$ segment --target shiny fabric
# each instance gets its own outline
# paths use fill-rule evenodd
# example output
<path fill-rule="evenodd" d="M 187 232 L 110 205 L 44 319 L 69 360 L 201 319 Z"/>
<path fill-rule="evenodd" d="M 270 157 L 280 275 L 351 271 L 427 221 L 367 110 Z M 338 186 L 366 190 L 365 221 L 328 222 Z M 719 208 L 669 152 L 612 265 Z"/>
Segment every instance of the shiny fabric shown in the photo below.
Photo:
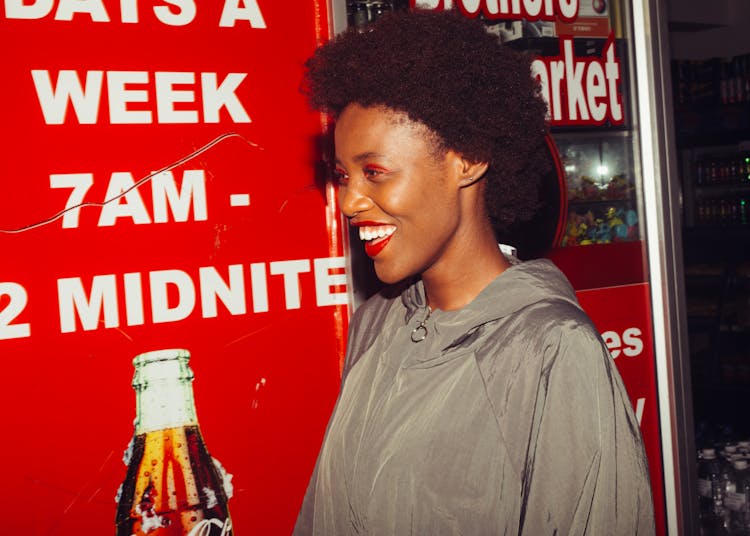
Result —
<path fill-rule="evenodd" d="M 418 280 L 399 294 L 384 290 L 358 309 L 351 323 L 349 345 L 341 391 L 295 529 L 294 535 L 532 535 L 646 535 L 654 533 L 653 509 L 646 459 L 638 426 L 620 376 L 597 331 L 577 303 L 572 287 L 551 262 L 537 259 L 508 268 L 462 310 L 427 312 L 423 286 Z M 413 343 L 410 334 L 423 320 L 428 331 L 424 341 Z"/>

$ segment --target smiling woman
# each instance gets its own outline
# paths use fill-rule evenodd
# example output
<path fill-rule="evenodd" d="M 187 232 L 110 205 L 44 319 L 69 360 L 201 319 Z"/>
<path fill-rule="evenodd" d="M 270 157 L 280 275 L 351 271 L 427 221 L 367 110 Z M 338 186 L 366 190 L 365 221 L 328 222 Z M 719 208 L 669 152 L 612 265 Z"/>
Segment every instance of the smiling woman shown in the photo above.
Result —
<path fill-rule="evenodd" d="M 386 15 L 365 33 L 347 32 L 320 48 L 307 64 L 306 90 L 313 106 L 331 113 L 336 120 L 334 177 L 338 180 L 341 211 L 358 230 L 378 277 L 388 286 L 357 309 L 351 323 L 340 394 L 295 529 L 295 535 L 385 534 L 443 535 L 654 534 L 653 508 L 646 460 L 636 418 L 606 345 L 582 309 L 564 275 L 548 260 L 521 261 L 503 253 L 495 238 L 511 226 L 534 215 L 545 148 L 545 106 L 530 72 L 530 59 L 501 45 L 482 25 L 455 12 L 416 11 Z"/>
<path fill-rule="evenodd" d="M 481 186 L 475 186 L 488 165 L 469 161 L 453 150 L 437 149 L 426 127 L 409 120 L 406 114 L 380 106 L 366 108 L 353 103 L 340 114 L 336 128 L 336 175 L 339 179 L 341 209 L 353 225 L 360 228 L 367 254 L 373 258 L 376 274 L 384 283 L 396 283 L 414 274 L 420 274 L 427 285 L 434 285 L 428 295 L 432 306 L 447 310 L 460 308 L 508 265 L 496 246 L 484 205 Z M 445 278 L 453 277 L 457 273 L 463 273 L 466 281 L 459 287 L 441 284 Z"/>

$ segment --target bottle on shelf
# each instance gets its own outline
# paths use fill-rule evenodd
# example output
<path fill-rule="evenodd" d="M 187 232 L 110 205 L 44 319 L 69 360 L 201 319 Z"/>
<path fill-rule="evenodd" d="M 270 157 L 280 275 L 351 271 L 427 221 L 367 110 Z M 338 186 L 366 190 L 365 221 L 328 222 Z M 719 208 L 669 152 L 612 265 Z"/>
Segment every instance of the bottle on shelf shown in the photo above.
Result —
<path fill-rule="evenodd" d="M 394 10 L 394 2 L 391 0 L 349 0 L 347 3 L 348 26 L 356 28 L 360 32 L 365 31 L 368 25 L 376 21 L 386 13 Z"/>
<path fill-rule="evenodd" d="M 360 32 L 364 31 L 369 23 L 369 7 L 367 2 L 360 0 L 356 1 L 347 2 L 348 26 L 356 28 Z"/>
<path fill-rule="evenodd" d="M 374 1 L 371 5 L 371 9 L 370 13 L 371 17 L 371 22 L 374 22 L 387 13 L 393 10 L 393 6 L 391 2 L 387 1 Z"/>
<path fill-rule="evenodd" d="M 750 534 L 750 470 L 747 459 L 736 459 L 733 463 L 732 471 L 726 487 L 726 493 L 725 500 L 728 516 L 728 532 L 732 535 L 746 535 Z"/>
<path fill-rule="evenodd" d="M 698 492 L 701 533 L 707 536 L 712 535 L 725 534 L 726 512 L 724 504 L 724 491 L 721 479 L 721 469 L 715 448 L 706 448 L 701 451 L 701 457 L 698 468 Z"/>

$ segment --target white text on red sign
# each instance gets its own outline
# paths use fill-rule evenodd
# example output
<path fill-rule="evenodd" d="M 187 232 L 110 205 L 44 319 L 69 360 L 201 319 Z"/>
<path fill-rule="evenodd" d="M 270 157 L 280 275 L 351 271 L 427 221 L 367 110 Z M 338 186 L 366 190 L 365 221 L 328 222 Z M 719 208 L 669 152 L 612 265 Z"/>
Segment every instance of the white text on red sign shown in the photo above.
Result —
<path fill-rule="evenodd" d="M 10 19 L 41 20 L 51 16 L 56 21 L 71 21 L 75 19 L 85 19 L 95 23 L 108 23 L 114 21 L 131 24 L 140 22 L 142 16 L 141 11 L 145 9 L 137 0 L 120 0 L 118 13 L 114 13 L 106 8 L 103 0 L 31 0 L 5 0 L 5 18 Z M 256 0 L 225 0 L 218 25 L 220 27 L 235 27 L 239 21 L 247 21 L 252 28 L 266 29 L 266 23 Z M 197 14 L 197 5 L 195 0 L 163 0 L 150 8 L 154 18 L 167 26 L 184 26 L 194 21 Z"/>
<path fill-rule="evenodd" d="M 577 16 L 579 8 L 579 0 L 410 0 L 411 7 L 417 6 L 424 9 L 448 10 L 456 6 L 468 16 L 477 16 L 480 12 L 489 19 L 497 18 L 518 17 L 530 20 L 553 20 L 557 18 L 567 22 L 574 20 Z"/>
<path fill-rule="evenodd" d="M 344 257 L 324 257 L 312 259 L 298 259 L 228 265 L 224 270 L 211 266 L 200 267 L 195 271 L 176 269 L 155 270 L 145 273 L 103 274 L 90 277 L 69 277 L 57 279 L 57 298 L 61 333 L 68 333 L 118 327 L 179 322 L 197 314 L 204 319 L 218 317 L 220 306 L 232 316 L 249 315 L 248 300 L 253 314 L 265 313 L 273 310 L 293 310 L 308 306 L 322 307 L 348 304 Z M 24 286 L 15 282 L 1 282 L 0 287 L 0 340 L 31 337 L 31 323 L 21 320 L 30 298 Z M 281 277 L 283 282 L 283 303 L 276 303 L 269 289 L 269 277 Z M 302 279 L 312 276 L 315 290 L 314 297 L 302 295 Z"/>
<path fill-rule="evenodd" d="M 151 214 L 136 185 L 133 175 L 129 172 L 115 172 L 111 175 L 103 201 L 108 201 L 100 208 L 98 227 L 114 226 L 120 219 L 130 220 L 133 224 L 143 224 L 175 222 L 188 222 L 192 213 L 192 221 L 206 221 L 208 217 L 204 169 L 188 170 L 183 171 L 179 187 L 173 172 L 167 171 L 156 174 L 150 179 L 153 204 Z M 62 221 L 62 228 L 78 228 L 81 209 L 87 193 L 94 183 L 94 173 L 50 174 L 50 187 L 54 189 L 70 189 Z"/>
<path fill-rule="evenodd" d="M 103 122 L 99 112 L 103 98 L 107 100 L 109 113 L 108 122 L 112 124 L 178 124 L 219 123 L 223 109 L 233 123 L 251 123 L 250 118 L 235 92 L 246 77 L 248 73 L 229 73 L 220 80 L 217 73 L 125 71 L 87 71 L 82 75 L 74 70 L 60 70 L 54 82 L 49 70 L 32 70 L 31 74 L 39 103 L 46 124 L 58 125 L 75 120 L 81 124 L 95 124 Z M 141 109 L 132 109 L 134 104 Z M 142 109 L 147 104 L 151 109 Z"/>
<path fill-rule="evenodd" d="M 621 124 L 623 120 L 623 112 L 620 93 L 618 89 L 620 80 L 620 66 L 615 54 L 614 39 L 608 40 L 600 58 L 589 56 L 577 59 L 574 52 L 574 40 L 570 38 L 560 38 L 561 55 L 557 57 L 546 57 L 534 59 L 532 70 L 541 83 L 542 94 L 548 105 L 548 113 L 551 123 L 561 125 L 590 124 L 602 124 L 608 121 L 614 125 Z"/>
<path fill-rule="evenodd" d="M 609 350 L 612 357 L 615 358 L 619 357 L 621 354 L 627 357 L 635 357 L 641 355 L 644 349 L 644 345 L 641 338 L 642 332 L 638 327 L 631 327 L 624 330 L 621 336 L 617 331 L 609 330 L 602 333 L 602 337 Z"/>

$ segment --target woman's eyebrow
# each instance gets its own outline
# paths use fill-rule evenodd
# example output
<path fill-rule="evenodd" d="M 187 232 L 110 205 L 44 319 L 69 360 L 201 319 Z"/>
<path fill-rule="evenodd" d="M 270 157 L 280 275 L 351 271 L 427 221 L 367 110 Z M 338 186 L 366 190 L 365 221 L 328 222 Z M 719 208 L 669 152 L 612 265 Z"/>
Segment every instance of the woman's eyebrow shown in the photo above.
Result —
<path fill-rule="evenodd" d="M 356 155 L 351 159 L 355 162 L 358 163 L 374 157 L 386 157 L 383 154 L 372 151 L 367 151 Z M 334 163 L 343 165 L 341 159 L 336 155 Z"/>
<path fill-rule="evenodd" d="M 382 157 L 385 155 L 371 151 L 367 151 L 354 156 L 353 159 L 355 162 L 359 162 L 375 157 Z"/>

